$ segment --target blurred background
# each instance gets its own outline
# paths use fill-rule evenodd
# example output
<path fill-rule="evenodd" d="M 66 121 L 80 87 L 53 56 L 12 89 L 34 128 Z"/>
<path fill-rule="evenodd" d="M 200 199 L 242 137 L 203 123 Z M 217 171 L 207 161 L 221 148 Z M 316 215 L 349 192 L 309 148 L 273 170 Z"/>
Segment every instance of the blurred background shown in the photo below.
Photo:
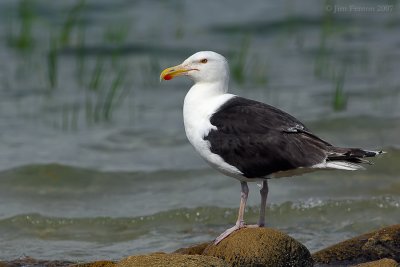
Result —
<path fill-rule="evenodd" d="M 382 226 L 398 223 L 400 219 L 400 6 L 397 0 L 377 1 L 294 1 L 216 1 L 154 0 L 150 1 L 106 0 L 51 1 L 39 0 L 2 0 L 0 7 L 0 259 L 9 260 L 24 256 L 47 259 L 85 260 L 100 259 L 117 259 L 128 255 L 154 251 L 172 251 L 180 247 L 211 240 L 235 223 L 240 195 L 240 183 L 209 168 L 195 152 L 186 139 L 182 119 L 182 102 L 191 82 L 183 78 L 159 83 L 161 69 L 180 63 L 190 55 L 201 50 L 212 50 L 227 56 L 231 69 L 231 92 L 276 106 L 296 116 L 321 137 L 339 146 L 363 147 L 369 149 L 383 149 L 388 152 L 365 171 L 354 172 L 332 171 L 270 181 L 270 189 L 267 224 L 285 232 L 301 241 L 312 251 Z M 259 206 L 258 186 L 252 185 L 245 220 L 250 223 L 257 222 Z"/>

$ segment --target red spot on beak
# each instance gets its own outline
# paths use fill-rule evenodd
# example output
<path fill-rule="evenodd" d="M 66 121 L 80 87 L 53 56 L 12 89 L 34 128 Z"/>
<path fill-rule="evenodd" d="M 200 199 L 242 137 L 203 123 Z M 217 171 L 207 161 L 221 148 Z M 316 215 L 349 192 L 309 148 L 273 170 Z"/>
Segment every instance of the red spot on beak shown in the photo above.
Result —
<path fill-rule="evenodd" d="M 163 79 L 166 80 L 170 80 L 174 77 L 172 75 L 168 74 L 164 76 Z"/>

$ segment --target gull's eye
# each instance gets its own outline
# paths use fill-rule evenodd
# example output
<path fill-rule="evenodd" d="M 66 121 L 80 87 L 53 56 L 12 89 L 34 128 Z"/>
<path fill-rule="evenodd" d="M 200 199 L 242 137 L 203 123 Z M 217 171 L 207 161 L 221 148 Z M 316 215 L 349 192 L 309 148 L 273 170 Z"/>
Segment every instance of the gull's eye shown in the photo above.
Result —
<path fill-rule="evenodd" d="M 203 59 L 199 61 L 204 64 L 208 62 L 208 60 L 207 59 Z"/>

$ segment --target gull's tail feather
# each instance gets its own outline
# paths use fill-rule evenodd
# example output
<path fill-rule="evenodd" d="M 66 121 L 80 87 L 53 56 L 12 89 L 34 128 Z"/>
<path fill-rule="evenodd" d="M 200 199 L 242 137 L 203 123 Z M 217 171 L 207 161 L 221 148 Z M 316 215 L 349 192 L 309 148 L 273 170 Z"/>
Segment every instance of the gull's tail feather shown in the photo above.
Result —
<path fill-rule="evenodd" d="M 328 161 L 324 163 L 324 168 L 330 169 L 349 170 L 364 170 L 365 168 L 361 165 L 354 163 L 343 161 Z"/>
<path fill-rule="evenodd" d="M 348 170 L 355 170 L 364 169 L 364 167 L 358 164 L 372 164 L 371 162 L 365 159 L 365 158 L 377 156 L 387 152 L 381 151 L 375 151 L 365 150 L 358 148 L 348 148 L 332 147 L 328 147 L 328 155 L 326 161 L 326 168 L 330 168 Z"/>

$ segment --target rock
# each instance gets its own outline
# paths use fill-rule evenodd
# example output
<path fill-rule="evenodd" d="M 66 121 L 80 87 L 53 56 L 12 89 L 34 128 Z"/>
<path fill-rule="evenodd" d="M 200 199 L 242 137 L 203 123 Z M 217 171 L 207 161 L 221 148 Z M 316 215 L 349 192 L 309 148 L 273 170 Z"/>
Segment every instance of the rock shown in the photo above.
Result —
<path fill-rule="evenodd" d="M 313 258 L 316 263 L 327 264 L 342 265 L 357 264 L 387 258 L 392 259 L 398 262 L 400 261 L 400 225 L 394 225 L 350 239 L 324 249 L 313 254 Z"/>
<path fill-rule="evenodd" d="M 217 245 L 212 244 L 204 250 L 203 255 L 213 256 L 224 260 L 233 266 L 286 266 L 313 266 L 313 261 L 309 252 L 305 246 L 289 236 L 277 230 L 269 228 L 244 228 L 233 233 L 222 241 Z"/>
<path fill-rule="evenodd" d="M 356 265 L 352 266 L 355 267 L 395 267 L 399 266 L 397 262 L 396 261 L 392 259 L 385 258 L 380 260 L 368 262 L 367 263 L 363 263 Z"/>
<path fill-rule="evenodd" d="M 203 243 L 195 245 L 185 248 L 181 248 L 173 252 L 175 253 L 191 255 L 202 255 L 202 254 L 206 247 L 210 245 L 212 243 L 210 242 L 207 242 Z"/>
<path fill-rule="evenodd" d="M 84 263 L 75 264 L 68 267 L 113 267 L 117 264 L 116 263 L 112 261 L 108 261 L 105 260 L 101 261 L 96 261 L 92 262 Z"/>
<path fill-rule="evenodd" d="M 131 256 L 126 258 L 117 263 L 115 267 L 230 267 L 227 263 L 220 259 L 214 257 L 197 255 L 186 255 L 174 253 L 170 254 L 162 253 L 152 253 L 154 254 Z"/>
<path fill-rule="evenodd" d="M 46 260 L 40 260 L 29 257 L 23 257 L 15 260 L 4 262 L 2 263 L 5 265 L 0 265 L 0 267 L 5 267 L 3 266 L 10 267 L 31 266 L 37 266 L 56 267 L 65 267 L 75 263 L 68 261 L 61 261 L 56 260 L 52 261 Z"/>

